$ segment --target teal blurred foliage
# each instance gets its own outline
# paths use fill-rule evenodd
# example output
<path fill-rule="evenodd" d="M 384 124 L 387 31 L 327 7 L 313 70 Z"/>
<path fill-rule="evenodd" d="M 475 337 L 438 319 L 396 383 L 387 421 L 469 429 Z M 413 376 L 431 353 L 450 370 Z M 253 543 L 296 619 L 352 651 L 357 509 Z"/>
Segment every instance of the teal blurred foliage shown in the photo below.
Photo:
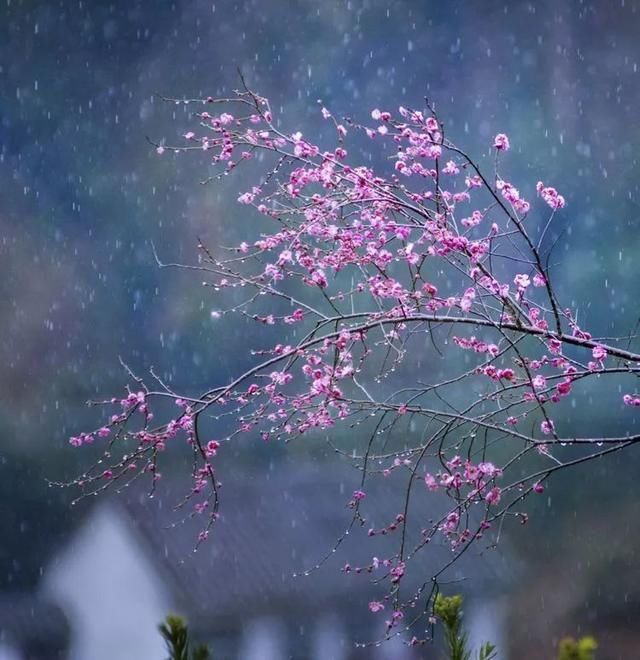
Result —
<path fill-rule="evenodd" d="M 367 117 L 372 106 L 420 105 L 425 94 L 435 102 L 451 137 L 481 159 L 496 131 L 508 132 L 514 146 L 504 169 L 531 199 L 536 180 L 554 183 L 568 199 L 568 209 L 557 218 L 549 243 L 562 235 L 551 257 L 561 294 L 584 302 L 582 324 L 601 334 L 631 331 L 636 320 L 638 285 L 631 266 L 640 241 L 633 221 L 638 218 L 637 99 L 635 37 L 640 20 L 632 3 L 611 8 L 608 3 L 514 2 L 502 7 L 458 2 L 326 3 L 312 11 L 304 0 L 268 4 L 189 2 L 157 5 L 149 2 L 77 3 L 13 2 L 3 9 L 7 19 L 1 22 L 2 88 L 0 222 L 2 260 L 0 310 L 8 323 L 2 345 L 5 365 L 0 426 L 13 446 L 58 446 L 91 415 L 79 405 L 90 396 L 110 394 L 126 380 L 116 357 L 121 355 L 139 369 L 155 364 L 172 381 L 194 389 L 217 382 L 247 363 L 246 341 L 259 344 L 253 324 L 212 323 L 208 313 L 216 301 L 192 274 L 157 269 L 150 241 L 166 261 L 195 262 L 197 235 L 210 244 L 232 244 L 251 233 L 246 209 L 236 208 L 234 191 L 243 183 L 232 180 L 203 188 L 197 183 L 209 173 L 204 156 L 158 158 L 144 137 L 175 142 L 188 125 L 189 106 L 176 108 L 158 101 L 153 93 L 193 96 L 223 93 L 239 85 L 236 69 L 240 65 L 252 86 L 271 98 L 291 129 L 319 132 L 317 98 L 336 111 Z"/>
<path fill-rule="evenodd" d="M 70 492 L 47 486 L 47 467 L 25 457 L 16 455 L 9 456 L 0 451 L 0 482 L 2 490 L 7 496 L 2 499 L 0 522 L 0 582 L 7 591 L 21 593 L 36 589 L 42 574 L 42 569 L 52 552 L 63 542 L 74 522 L 69 514 Z"/>

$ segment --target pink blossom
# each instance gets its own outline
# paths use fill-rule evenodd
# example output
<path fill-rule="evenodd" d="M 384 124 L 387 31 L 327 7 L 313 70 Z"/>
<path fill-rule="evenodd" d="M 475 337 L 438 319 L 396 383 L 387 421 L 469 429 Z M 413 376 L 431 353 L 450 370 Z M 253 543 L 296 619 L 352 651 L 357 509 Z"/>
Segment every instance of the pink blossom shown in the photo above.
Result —
<path fill-rule="evenodd" d="M 397 566 L 393 567 L 390 571 L 390 574 L 392 578 L 391 581 L 392 583 L 397 584 L 401 580 L 404 575 L 405 571 L 405 566 L 404 562 L 400 562 Z"/>
<path fill-rule="evenodd" d="M 285 317 L 284 320 L 285 323 L 290 324 L 296 323 L 302 321 L 304 318 L 304 311 L 298 307 L 291 315 Z"/>
<path fill-rule="evenodd" d="M 533 387 L 537 390 L 541 390 L 545 388 L 546 386 L 546 379 L 544 376 L 540 375 L 536 375 L 532 380 Z"/>
<path fill-rule="evenodd" d="M 460 171 L 459 167 L 457 165 L 454 161 L 448 161 L 442 171 L 443 174 L 454 175 L 459 173 Z"/>
<path fill-rule="evenodd" d="M 465 466 L 465 470 L 464 475 L 466 480 L 473 482 L 477 480 L 481 474 L 479 468 L 468 461 Z"/>
<path fill-rule="evenodd" d="M 322 269 L 316 269 L 311 275 L 311 281 L 317 285 L 318 287 L 323 288 L 327 287 L 328 283 L 325 273 Z"/>
<path fill-rule="evenodd" d="M 508 380 L 510 381 L 514 379 L 515 375 L 514 371 L 512 369 L 508 368 L 507 369 L 499 370 L 498 373 L 498 377 L 502 379 Z"/>
<path fill-rule="evenodd" d="M 382 602 L 378 601 L 371 601 L 368 605 L 369 609 L 372 613 L 376 613 L 380 611 L 384 610 L 384 605 Z"/>
<path fill-rule="evenodd" d="M 592 353 L 594 359 L 600 361 L 604 360 L 607 356 L 607 352 L 605 348 L 599 345 L 593 348 Z"/>
<path fill-rule="evenodd" d="M 546 279 L 539 273 L 535 273 L 533 277 L 533 285 L 536 287 L 542 287 L 546 285 Z"/>
<path fill-rule="evenodd" d="M 242 204 L 251 204 L 254 200 L 254 195 L 248 192 L 245 192 L 239 196 L 237 201 Z"/>
<path fill-rule="evenodd" d="M 450 532 L 454 531 L 457 527 L 460 520 L 460 516 L 456 511 L 452 511 L 447 515 L 445 523 L 443 529 L 446 532 Z"/>
<path fill-rule="evenodd" d="M 506 199 L 518 213 L 525 215 L 530 209 L 530 204 L 525 200 L 521 198 L 518 189 L 510 183 L 500 179 L 496 180 L 496 189 L 500 191 L 504 199 Z"/>
<path fill-rule="evenodd" d="M 291 374 L 285 371 L 275 371 L 270 373 L 270 377 L 273 382 L 279 385 L 283 385 L 288 383 L 294 378 Z"/>
<path fill-rule="evenodd" d="M 438 488 L 438 483 L 436 479 L 432 474 L 428 473 L 427 473 L 424 478 L 425 483 L 428 489 L 432 491 L 437 490 Z"/>
<path fill-rule="evenodd" d="M 567 396 L 571 392 L 572 384 L 571 379 L 565 379 L 556 386 L 556 390 L 559 396 Z"/>
<path fill-rule="evenodd" d="M 554 210 L 564 208 L 566 202 L 564 197 L 558 193 L 556 189 L 552 187 L 545 187 L 543 183 L 539 181 L 536 186 L 536 189 L 538 193 L 547 204 L 549 206 Z"/>
<path fill-rule="evenodd" d="M 490 478 L 502 476 L 502 470 L 494 465 L 493 463 L 486 461 L 482 462 L 478 465 L 478 468 L 482 474 Z"/>
<path fill-rule="evenodd" d="M 206 449 L 206 453 L 208 457 L 213 457 L 216 455 L 217 451 L 221 444 L 217 441 L 213 440 L 207 443 Z"/>
<path fill-rule="evenodd" d="M 496 486 L 487 492 L 485 496 L 486 502 L 490 505 L 494 505 L 499 503 L 501 498 L 501 489 Z"/>
<path fill-rule="evenodd" d="M 446 465 L 448 469 L 453 470 L 462 465 L 462 460 L 460 456 L 456 454 L 453 458 L 446 462 Z"/>
<path fill-rule="evenodd" d="M 555 339 L 550 339 L 548 342 L 548 347 L 550 352 L 554 354 L 558 354 L 561 352 L 562 348 L 562 344 L 559 340 Z"/>
<path fill-rule="evenodd" d="M 502 151 L 506 151 L 510 148 L 510 144 L 507 135 L 503 134 L 504 133 L 500 133 L 495 136 L 493 145 L 497 150 Z"/>
<path fill-rule="evenodd" d="M 555 431 L 555 426 L 553 421 L 549 420 L 546 420 L 541 423 L 540 427 L 543 434 L 548 435 L 552 435 Z"/>

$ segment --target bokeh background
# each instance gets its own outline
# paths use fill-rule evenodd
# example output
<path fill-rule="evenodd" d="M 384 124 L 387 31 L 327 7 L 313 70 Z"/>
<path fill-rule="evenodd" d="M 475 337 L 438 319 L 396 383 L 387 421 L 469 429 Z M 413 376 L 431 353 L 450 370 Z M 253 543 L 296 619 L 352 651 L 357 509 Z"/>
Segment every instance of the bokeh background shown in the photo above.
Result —
<path fill-rule="evenodd" d="M 238 67 L 254 89 L 269 97 L 288 127 L 309 130 L 318 125 L 318 99 L 337 113 L 366 117 L 373 107 L 419 106 L 426 95 L 436 104 L 452 138 L 481 159 L 496 132 L 507 132 L 513 145 L 505 167 L 528 198 L 539 179 L 557 187 L 569 202 L 554 226 L 552 267 L 561 299 L 578 308 L 582 326 L 601 336 L 632 333 L 639 319 L 640 181 L 640 2 L 629 0 L 448 1 L 426 0 L 280 0 L 69 1 L 5 0 L 0 7 L 0 319 L 0 591 L 11 594 L 36 592 L 50 556 L 78 527 L 89 506 L 69 507 L 71 494 L 46 483 L 73 477 L 89 458 L 68 446 L 68 436 L 95 425 L 95 413 L 84 401 L 118 394 L 127 380 L 118 356 L 140 371 L 153 366 L 179 390 L 194 393 L 224 379 L 247 363 L 246 346 L 253 341 L 254 326 L 215 324 L 210 315 L 214 300 L 193 273 L 158 269 L 151 245 L 168 261 L 194 263 L 198 236 L 215 246 L 241 240 L 250 220 L 235 203 L 235 181 L 200 186 L 208 172 L 206 160 L 167 153 L 160 158 L 147 140 L 175 142 L 188 126 L 186 109 L 162 102 L 155 95 L 194 97 L 224 95 L 239 86 Z M 564 634 L 594 633 L 601 643 L 601 659 L 640 657 L 640 598 L 638 453 L 634 450 L 559 476 L 532 509 L 530 525 L 508 535 L 522 572 L 509 591 L 509 658 L 551 658 L 553 644 Z M 564 424 L 575 433 L 626 433 L 639 419 L 611 404 L 618 390 L 568 411 Z M 288 448 L 262 446 L 234 450 L 230 459 L 242 469 L 280 460 Z"/>

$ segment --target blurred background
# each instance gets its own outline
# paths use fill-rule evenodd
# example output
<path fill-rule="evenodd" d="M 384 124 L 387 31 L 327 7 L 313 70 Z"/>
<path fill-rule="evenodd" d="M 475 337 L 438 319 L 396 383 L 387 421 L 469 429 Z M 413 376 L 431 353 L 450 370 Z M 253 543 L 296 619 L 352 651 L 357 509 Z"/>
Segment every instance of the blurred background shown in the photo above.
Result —
<path fill-rule="evenodd" d="M 127 604 L 127 584 L 140 600 L 128 643 L 148 637 L 156 656 L 109 646 L 110 658 L 163 657 L 154 627 L 171 607 L 216 618 L 216 625 L 197 623 L 222 657 L 349 657 L 355 624 L 336 612 L 345 587 L 328 594 L 314 628 L 293 623 L 297 601 L 282 586 L 282 573 L 256 575 L 280 599 L 275 623 L 253 600 L 232 599 L 236 613 L 226 619 L 214 608 L 198 613 L 174 596 L 164 572 L 151 566 L 154 554 L 174 559 L 165 539 L 148 542 L 136 504 L 85 502 L 71 508 L 72 492 L 48 486 L 47 481 L 71 479 L 91 457 L 69 447 L 68 436 L 96 425 L 96 414 L 85 401 L 120 394 L 127 379 L 117 357 L 141 372 L 153 365 L 179 392 L 194 393 L 223 380 L 247 363 L 246 346 L 255 344 L 253 325 L 216 323 L 210 313 L 215 302 L 195 274 L 158 269 L 151 244 L 165 261 L 194 263 L 198 236 L 211 245 L 231 244 L 245 238 L 248 218 L 235 202 L 239 180 L 200 186 L 208 171 L 205 158 L 156 153 L 145 138 L 174 144 L 190 125 L 187 112 L 154 96 L 194 97 L 224 95 L 239 86 L 238 67 L 254 90 L 270 98 L 289 130 L 313 131 L 318 125 L 318 100 L 339 114 L 367 117 L 372 108 L 418 107 L 428 95 L 446 121 L 449 137 L 482 160 L 496 132 L 508 133 L 512 145 L 505 171 L 529 199 L 538 180 L 556 186 L 568 200 L 553 229 L 557 243 L 551 263 L 561 301 L 578 308 L 581 325 L 599 336 L 632 333 L 639 317 L 640 181 L 640 2 L 629 0 L 448 1 L 426 0 L 278 0 L 79 1 L 3 0 L 0 17 L 0 419 L 0 658 L 102 658 L 77 638 L 94 624 L 81 618 L 102 600 L 98 573 L 116 565 L 139 566 L 130 576 L 117 574 L 124 591 L 113 591 L 104 616 Z M 500 598 L 502 658 L 548 658 L 561 636 L 591 633 L 599 639 L 601 660 L 640 657 L 640 550 L 638 456 L 635 449 L 558 476 L 530 511 L 530 524 L 509 536 L 510 555 L 519 568 L 517 579 L 505 579 Z M 601 396 L 566 412 L 562 427 L 574 433 L 624 433 L 640 421 Z M 239 482 L 281 469 L 290 448 L 261 444 L 228 452 Z M 293 447 L 294 465 L 319 463 L 324 457 L 312 448 Z M 178 454 L 164 472 L 179 474 L 182 459 Z M 282 551 L 290 554 L 296 536 L 290 535 Z M 224 585 L 232 596 L 241 579 Z"/>

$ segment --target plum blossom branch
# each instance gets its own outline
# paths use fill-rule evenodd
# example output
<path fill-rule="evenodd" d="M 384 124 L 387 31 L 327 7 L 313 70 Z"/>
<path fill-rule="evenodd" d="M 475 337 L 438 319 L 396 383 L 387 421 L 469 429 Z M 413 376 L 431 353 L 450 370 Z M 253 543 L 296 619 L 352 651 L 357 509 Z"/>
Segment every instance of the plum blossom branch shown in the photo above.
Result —
<path fill-rule="evenodd" d="M 344 572 L 368 575 L 382 595 L 368 607 L 374 613 L 390 610 L 382 636 L 402 635 L 427 622 L 424 638 L 413 637 L 412 644 L 426 641 L 439 582 L 457 559 L 496 530 L 498 539 L 507 514 L 526 522 L 526 512 L 511 510 L 539 492 L 553 473 L 638 444 L 640 433 L 611 437 L 582 437 L 562 429 L 562 403 L 585 394 L 587 384 L 605 379 L 619 383 L 621 416 L 639 405 L 640 354 L 634 336 L 598 340 L 577 323 L 577 313 L 560 302 L 541 248 L 552 221 L 567 203 L 555 188 L 539 182 L 533 187 L 540 205 L 530 202 L 500 170 L 511 141 L 503 133 L 494 137 L 495 178 L 492 184 L 477 162 L 444 135 L 444 124 L 429 105 L 424 109 L 373 110 L 366 122 L 340 117 L 322 107 L 322 141 L 280 128 L 268 101 L 245 86 L 228 98 L 164 99 L 170 103 L 197 107 L 177 145 L 153 144 L 158 154 L 170 151 L 203 158 L 209 183 L 243 168 L 247 184 L 236 200 L 264 231 L 251 233 L 235 248 L 212 248 L 198 238 L 198 265 L 164 262 L 152 247 L 158 267 L 195 270 L 218 301 L 216 316 L 236 315 L 279 330 L 278 344 L 249 352 L 253 365 L 226 382 L 214 383 L 200 395 L 179 395 L 152 371 L 156 390 L 128 370 L 132 386 L 125 395 L 101 403 L 112 410 L 99 429 L 70 438 L 75 447 L 106 439 L 104 458 L 73 482 L 86 493 L 101 491 L 117 480 L 149 476 L 155 488 L 168 445 L 185 444 L 193 457 L 192 486 L 178 506 L 192 516 L 203 516 L 201 543 L 216 520 L 221 502 L 215 457 L 243 437 L 263 442 L 317 440 L 331 430 L 326 442 L 357 469 L 357 483 L 347 506 L 351 513 L 341 536 L 310 570 L 319 570 L 351 534 L 395 539 L 394 549 L 364 566 L 344 565 Z M 374 480 L 402 474 L 406 488 L 398 512 L 381 527 L 369 526 L 368 492 Z M 427 581 L 411 586 L 412 564 L 440 540 L 450 546 L 452 555 Z M 446 512 L 426 524 L 420 509 L 430 497 L 446 502 Z M 365 164 L 357 149 L 349 154 L 351 139 L 368 139 L 379 154 Z M 208 420 L 215 422 L 215 439 L 208 439 Z M 539 206 L 552 213 L 538 221 Z M 174 403 L 170 412 L 159 403 L 169 399 Z M 403 619 L 417 605 L 418 617 Z"/>

